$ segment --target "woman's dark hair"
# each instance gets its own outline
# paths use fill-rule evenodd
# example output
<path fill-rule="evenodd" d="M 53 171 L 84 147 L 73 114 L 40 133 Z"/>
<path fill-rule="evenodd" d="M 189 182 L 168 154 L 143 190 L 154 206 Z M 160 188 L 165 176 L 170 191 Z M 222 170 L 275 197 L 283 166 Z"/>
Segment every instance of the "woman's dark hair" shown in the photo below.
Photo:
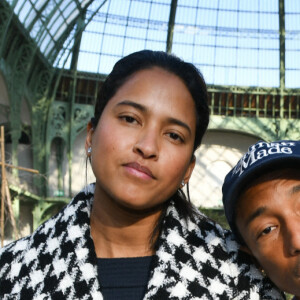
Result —
<path fill-rule="evenodd" d="M 143 50 L 138 52 L 133 53 L 119 60 L 115 65 L 113 69 L 104 82 L 99 91 L 95 107 L 93 122 L 93 126 L 96 127 L 98 122 L 105 107 L 108 102 L 115 94 L 118 90 L 129 78 L 132 75 L 138 71 L 155 67 L 159 67 L 169 72 L 178 76 L 185 84 L 191 94 L 195 104 L 196 112 L 196 132 L 194 144 L 194 151 L 200 146 L 202 138 L 207 128 L 209 120 L 209 110 L 207 100 L 207 91 L 205 82 L 202 75 L 194 65 L 190 63 L 187 63 L 175 56 L 162 51 Z"/>
<path fill-rule="evenodd" d="M 193 98 L 196 112 L 196 131 L 193 152 L 199 147 L 204 134 L 208 126 L 209 120 L 209 110 L 208 106 L 206 85 L 202 75 L 199 71 L 193 64 L 185 62 L 174 55 L 161 51 L 142 50 L 131 54 L 119 60 L 115 65 L 112 71 L 108 76 L 102 85 L 99 91 L 95 107 L 94 117 L 92 120 L 92 124 L 95 129 L 104 109 L 109 100 L 113 97 L 118 90 L 129 78 L 132 75 L 138 71 L 148 69 L 155 67 L 159 67 L 177 76 L 183 81 Z M 158 235 L 161 230 L 163 220 L 169 201 L 173 200 L 183 218 L 189 217 L 193 217 L 194 213 L 193 207 L 187 199 L 184 193 L 179 189 L 165 204 L 161 216 L 158 221 L 157 225 L 153 232 L 152 239 Z M 188 199 L 189 199 L 189 189 L 187 184 Z"/>

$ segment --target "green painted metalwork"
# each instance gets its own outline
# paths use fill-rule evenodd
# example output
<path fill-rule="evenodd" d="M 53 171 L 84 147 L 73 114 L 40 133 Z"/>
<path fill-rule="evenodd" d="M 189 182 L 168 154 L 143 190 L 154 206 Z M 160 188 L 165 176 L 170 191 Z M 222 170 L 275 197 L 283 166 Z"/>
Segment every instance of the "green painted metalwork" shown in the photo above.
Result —
<path fill-rule="evenodd" d="M 85 11 L 77 21 L 77 32 L 75 35 L 78 37 L 73 51 L 71 65 L 71 72 L 73 72 L 73 78 L 70 86 L 69 101 L 68 100 L 69 106 L 70 117 L 69 122 L 69 129 L 68 150 L 67 154 L 68 158 L 69 178 L 69 196 L 73 195 L 72 194 L 72 170 L 73 148 L 73 144 L 74 134 L 72 130 L 74 125 L 74 109 L 76 93 L 77 77 L 77 64 L 80 46 L 82 36 L 82 32 L 79 28 L 84 28 L 85 22 Z"/>
<path fill-rule="evenodd" d="M 300 139 L 300 90 L 277 89 L 230 87 L 218 87 L 208 86 L 211 116 L 209 130 L 232 130 L 240 132 L 244 134 L 250 134 L 267 141 L 283 139 Z"/>
<path fill-rule="evenodd" d="M 49 0 L 45 1 L 39 1 L 39 3 L 28 1 L 15 1 L 10 3 L 15 13 L 22 15 L 22 19 L 21 20 L 25 29 L 30 33 L 36 45 L 39 47 L 45 58 L 51 61 L 56 58 L 57 54 L 60 50 L 65 40 L 72 30 L 76 22 L 77 17 L 82 13 L 83 9 L 89 6 L 92 2 L 91 0 L 87 1 L 76 1 L 68 0 L 52 1 Z M 57 29 L 53 32 L 53 27 Z"/>
<path fill-rule="evenodd" d="M 58 189 L 62 191 L 62 155 L 66 148 L 68 157 L 69 193 L 66 197 L 49 198 L 47 177 L 39 176 L 33 177 L 37 195 L 19 191 L 14 205 L 16 217 L 19 213 L 19 201 L 31 201 L 35 204 L 34 215 L 34 228 L 51 215 L 55 209 L 70 200 L 72 187 L 72 157 L 74 140 L 85 129 L 88 122 L 93 115 L 93 105 L 98 89 L 97 83 L 104 80 L 105 75 L 78 72 L 77 65 L 82 34 L 92 19 L 107 1 L 99 1 L 95 11 L 86 19 L 86 10 L 94 1 L 42 1 L 39 8 L 34 7 L 34 1 L 21 23 L 14 13 L 16 6 L 20 12 L 27 4 L 16 1 L 0 1 L 0 70 L 6 82 L 10 103 L 9 107 L 0 106 L 1 110 L 7 110 L 11 131 L 13 164 L 18 164 L 17 155 L 17 148 L 22 129 L 20 104 L 23 98 L 28 102 L 31 114 L 31 133 L 33 161 L 33 168 L 37 169 L 43 174 L 48 174 L 51 143 L 55 144 L 59 154 L 57 158 L 58 180 Z M 276 88 L 226 86 L 208 86 L 211 119 L 209 130 L 233 131 L 251 135 L 268 141 L 282 139 L 300 139 L 300 89 L 286 89 L 285 84 L 285 33 L 284 0 L 278 0 L 279 5 L 280 61 L 280 86 Z M 177 0 L 172 0 L 170 9 L 166 50 L 171 53 L 177 4 Z M 87 96 L 87 89 L 83 93 L 79 88 L 82 79 L 85 85 L 91 84 L 92 93 Z M 70 62 L 70 71 L 54 67 L 60 63 L 63 67 L 69 58 Z M 67 15 L 63 15 L 61 7 L 68 4 L 73 4 Z M 54 23 L 61 22 L 55 32 L 50 31 Z M 69 84 L 64 88 L 59 85 L 65 80 Z"/>
<path fill-rule="evenodd" d="M 279 18 L 280 38 L 280 87 L 282 91 L 285 89 L 285 15 L 284 4 L 284 0 L 279 0 Z"/>
<path fill-rule="evenodd" d="M 284 4 L 284 0 L 279 0 L 279 17 L 280 37 L 280 106 L 283 107 L 284 103 L 284 99 L 285 79 L 285 15 Z M 281 112 L 280 117 L 283 118 L 282 109 Z"/>
<path fill-rule="evenodd" d="M 173 34 L 174 30 L 175 20 L 177 5 L 177 0 L 172 0 L 170 8 L 170 12 L 168 26 L 168 32 L 166 46 L 166 52 L 171 53 L 172 51 Z"/>
<path fill-rule="evenodd" d="M 272 118 L 256 118 L 238 117 L 234 117 L 214 116 L 211 120 L 209 127 L 209 130 L 219 130 L 239 132 L 245 135 L 250 135 L 262 140 L 269 141 L 285 139 L 291 139 L 300 140 L 300 130 L 299 132 L 300 120 L 292 120 Z"/>

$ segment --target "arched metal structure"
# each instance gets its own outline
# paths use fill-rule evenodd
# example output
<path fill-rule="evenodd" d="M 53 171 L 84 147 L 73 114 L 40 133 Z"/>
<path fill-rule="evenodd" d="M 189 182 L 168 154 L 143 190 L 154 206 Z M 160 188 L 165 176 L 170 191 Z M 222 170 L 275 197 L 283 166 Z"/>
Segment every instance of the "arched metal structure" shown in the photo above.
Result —
<path fill-rule="evenodd" d="M 66 149 L 68 160 L 69 194 L 58 197 L 50 196 L 47 190 L 47 177 L 35 177 L 32 191 L 42 197 L 23 195 L 35 203 L 35 224 L 39 223 L 52 204 L 67 202 L 71 196 L 72 178 L 72 157 L 74 140 L 83 129 L 93 113 L 93 105 L 99 86 L 116 60 L 130 52 L 146 48 L 171 52 L 197 65 L 203 72 L 208 83 L 211 117 L 210 129 L 237 131 L 257 136 L 265 140 L 300 139 L 300 81 L 295 80 L 300 75 L 299 46 L 300 27 L 294 19 L 300 16 L 300 6 L 289 0 L 279 0 L 269 1 L 269 6 L 263 6 L 262 1 L 251 1 L 251 6 L 242 0 L 232 1 L 229 8 L 222 6 L 223 1 L 145 0 L 94 0 L 30 0 L 2 0 L 0 4 L 0 71 L 6 82 L 10 102 L 9 107 L 0 106 L 4 110 L 9 110 L 10 135 L 12 146 L 12 164 L 18 164 L 17 149 L 23 126 L 20 116 L 22 112 L 20 104 L 23 98 L 29 105 L 31 117 L 31 137 L 33 166 L 43 174 L 48 175 L 51 143 L 55 140 L 59 150 Z M 256 22 L 243 22 L 251 18 Z M 229 21 L 223 20 L 226 13 Z M 252 54 L 256 61 L 249 59 Z M 15 193 L 21 192 L 15 187 Z"/>

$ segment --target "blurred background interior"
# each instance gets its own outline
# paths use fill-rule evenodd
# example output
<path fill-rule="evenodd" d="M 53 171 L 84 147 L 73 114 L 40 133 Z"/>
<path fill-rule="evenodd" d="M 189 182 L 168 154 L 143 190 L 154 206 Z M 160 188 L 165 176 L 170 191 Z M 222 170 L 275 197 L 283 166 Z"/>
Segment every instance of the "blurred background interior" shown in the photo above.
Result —
<path fill-rule="evenodd" d="M 118 59 L 132 52 L 144 49 L 160 50 L 175 54 L 181 58 L 196 65 L 203 74 L 208 86 L 211 118 L 209 129 L 197 154 L 197 164 L 190 182 L 190 192 L 193 203 L 222 222 L 221 186 L 225 175 L 236 163 L 249 146 L 259 140 L 299 139 L 300 83 L 300 1 L 285 0 L 93 0 L 0 0 L 0 125 L 4 127 L 5 164 L 39 170 L 38 174 L 15 168 L 6 167 L 6 177 L 11 198 L 11 207 L 5 203 L 5 217 L 1 222 L 5 229 L 5 243 L 15 238 L 12 228 L 9 207 L 15 219 L 18 235 L 23 236 L 29 234 L 42 222 L 70 201 L 71 197 L 87 183 L 94 180 L 90 168 L 85 176 L 86 158 L 84 144 L 87 123 L 93 115 L 93 107 L 99 87 Z"/>

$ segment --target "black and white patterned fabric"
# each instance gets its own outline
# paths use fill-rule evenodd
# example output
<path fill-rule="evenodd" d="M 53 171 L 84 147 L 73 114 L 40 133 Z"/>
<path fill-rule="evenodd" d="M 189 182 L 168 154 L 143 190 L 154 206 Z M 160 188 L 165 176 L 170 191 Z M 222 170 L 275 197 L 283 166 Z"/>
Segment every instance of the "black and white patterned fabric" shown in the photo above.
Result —
<path fill-rule="evenodd" d="M 224 230 L 219 226 L 199 213 L 197 222 L 187 221 L 181 218 L 175 207 L 171 202 L 164 220 L 162 233 L 159 239 L 159 246 L 153 263 L 146 293 L 144 299 L 200 299 L 204 300 L 227 299 L 233 300 L 260 299 L 284 299 L 283 295 L 248 261 L 248 257 L 238 251 L 238 247 L 230 232 Z M 21 239 L 8 245 L 0 250 L 0 299 L 20 299 L 25 300 L 64 299 L 99 300 L 103 299 L 97 273 L 97 260 L 92 239 L 90 233 L 90 212 L 93 199 L 94 185 L 89 185 L 84 192 L 80 192 L 63 210 L 40 226 L 32 235 Z"/>

